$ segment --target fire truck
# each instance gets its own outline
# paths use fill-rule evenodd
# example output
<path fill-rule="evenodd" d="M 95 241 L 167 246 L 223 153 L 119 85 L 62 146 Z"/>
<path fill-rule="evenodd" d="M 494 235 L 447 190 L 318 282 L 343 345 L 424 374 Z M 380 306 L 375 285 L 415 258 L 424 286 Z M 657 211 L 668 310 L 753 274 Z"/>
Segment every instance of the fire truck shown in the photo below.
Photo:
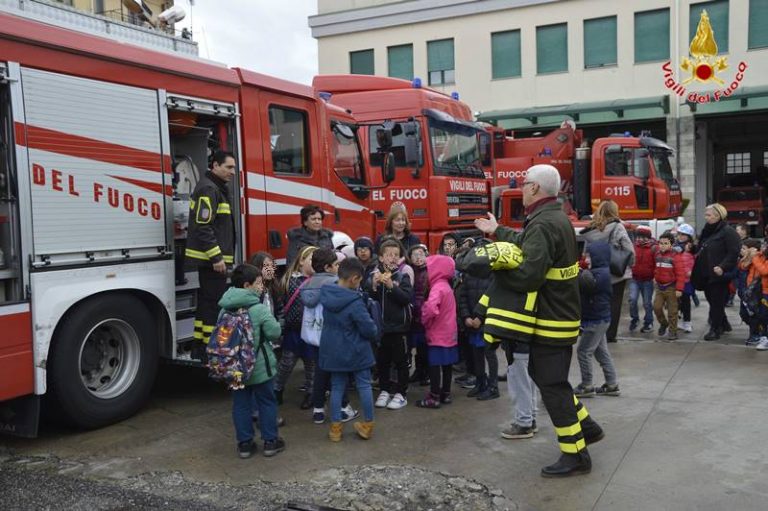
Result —
<path fill-rule="evenodd" d="M 372 184 L 382 189 L 393 177 L 392 155 L 381 152 L 382 174 L 373 179 L 366 170 L 354 118 L 345 110 L 319 99 L 311 87 L 205 61 L 153 51 L 0 13 L 0 322 L 0 432 L 28 436 L 36 434 L 42 396 L 60 418 L 79 427 L 93 428 L 119 421 L 135 413 L 148 398 L 161 359 L 190 364 L 189 342 L 192 338 L 197 284 L 196 272 L 185 270 L 183 258 L 190 194 L 208 166 L 208 154 L 217 148 L 234 152 L 240 167 L 232 186 L 232 215 L 239 234 L 235 264 L 258 250 L 269 250 L 279 259 L 286 253 L 286 230 L 299 224 L 299 209 L 308 203 L 320 204 L 326 212 L 326 227 L 342 226 L 351 237 L 375 234 L 368 198 Z"/>
<path fill-rule="evenodd" d="M 492 127 L 487 129 L 493 137 L 484 153 L 492 154 L 493 195 L 494 209 L 505 225 L 520 227 L 525 217 L 522 204 L 522 192 L 516 184 L 524 182 L 526 169 L 535 164 L 551 164 L 557 168 L 562 178 L 561 193 L 565 211 L 576 221 L 590 215 L 601 201 L 609 199 L 618 203 L 621 218 L 635 225 L 649 225 L 656 236 L 673 227 L 682 211 L 682 197 L 679 184 L 673 173 L 669 160 L 673 150 L 664 142 L 646 135 L 635 137 L 623 134 L 597 139 L 590 147 L 583 137 L 582 131 L 576 128 L 572 121 L 565 121 L 561 127 L 543 136 L 518 139 L 508 136 L 504 129 Z"/>
<path fill-rule="evenodd" d="M 393 203 L 403 203 L 407 208 L 414 232 L 426 241 L 431 251 L 436 251 L 445 233 L 455 231 L 463 236 L 480 234 L 474 228 L 474 220 L 490 211 L 490 186 L 482 167 L 479 137 L 486 134 L 484 128 L 473 120 L 471 109 L 454 95 L 450 96 L 421 86 L 419 78 L 410 81 L 393 78 L 362 75 L 322 75 L 314 78 L 313 87 L 321 94 L 325 94 L 331 103 L 349 110 L 361 124 L 363 152 L 370 166 L 380 165 L 382 153 L 392 152 L 395 162 L 395 178 L 387 190 L 373 190 L 372 195 L 372 208 L 377 218 L 377 232 L 383 231 L 386 214 Z M 392 134 L 391 140 L 381 136 L 383 129 Z M 380 185 L 378 176 L 373 176 L 373 185 Z"/>

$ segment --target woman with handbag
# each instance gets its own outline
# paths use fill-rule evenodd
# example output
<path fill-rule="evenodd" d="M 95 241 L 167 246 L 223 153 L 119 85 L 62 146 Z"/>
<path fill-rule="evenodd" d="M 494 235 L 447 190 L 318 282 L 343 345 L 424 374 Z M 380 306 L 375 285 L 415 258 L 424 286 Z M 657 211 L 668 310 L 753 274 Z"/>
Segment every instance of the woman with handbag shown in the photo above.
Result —
<path fill-rule="evenodd" d="M 726 208 L 717 202 L 706 206 L 704 216 L 706 223 L 700 236 L 693 270 L 691 276 L 691 282 L 696 290 L 703 290 L 709 304 L 709 316 L 710 330 L 703 338 L 708 341 L 719 339 L 722 333 L 732 331 L 725 313 L 725 305 L 727 301 L 729 292 L 729 279 L 728 274 L 735 268 L 739 256 L 741 241 L 737 232 L 726 222 L 727 214 Z"/>
<path fill-rule="evenodd" d="M 634 246 L 619 216 L 617 204 L 611 200 L 605 200 L 599 204 L 589 225 L 580 233 L 585 241 L 585 250 L 589 243 L 600 241 L 607 242 L 611 247 L 610 268 L 612 288 L 611 309 L 611 321 L 606 334 L 608 342 L 615 342 L 624 298 L 626 283 L 632 276 L 631 269 L 635 261 Z"/>

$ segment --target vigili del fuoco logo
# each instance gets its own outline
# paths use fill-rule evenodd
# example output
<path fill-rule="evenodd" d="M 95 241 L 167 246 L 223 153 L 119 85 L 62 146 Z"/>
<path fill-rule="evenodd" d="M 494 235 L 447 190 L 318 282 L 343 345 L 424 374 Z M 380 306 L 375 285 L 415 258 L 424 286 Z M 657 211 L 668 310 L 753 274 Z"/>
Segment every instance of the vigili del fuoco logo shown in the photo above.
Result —
<path fill-rule="evenodd" d="M 728 80 L 724 72 L 729 68 L 727 57 L 723 56 L 718 57 L 718 47 L 707 11 L 703 9 L 697 28 L 696 33 L 689 46 L 689 56 L 683 58 L 680 67 L 682 71 L 681 82 L 677 81 L 670 60 L 661 67 L 664 72 L 665 86 L 678 96 L 686 98 L 688 102 L 701 104 L 719 101 L 730 96 L 737 90 L 744 78 L 745 72 L 748 67 L 745 61 L 740 62 L 735 75 L 727 86 Z M 719 86 L 716 90 L 709 92 L 687 91 L 686 86 L 696 82 L 705 84 L 713 82 Z"/>

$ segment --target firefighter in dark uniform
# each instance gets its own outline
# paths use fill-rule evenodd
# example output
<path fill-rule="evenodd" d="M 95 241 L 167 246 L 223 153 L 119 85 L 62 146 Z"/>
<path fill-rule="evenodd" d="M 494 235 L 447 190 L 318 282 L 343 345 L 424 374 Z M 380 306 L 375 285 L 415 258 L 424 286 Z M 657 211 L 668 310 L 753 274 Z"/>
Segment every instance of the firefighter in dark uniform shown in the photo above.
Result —
<path fill-rule="evenodd" d="M 189 231 L 185 253 L 186 259 L 197 267 L 199 280 L 197 307 L 194 325 L 194 339 L 192 357 L 205 362 L 205 347 L 217 321 L 219 309 L 218 302 L 227 288 L 227 268 L 234 263 L 235 235 L 235 226 L 230 203 L 228 184 L 236 172 L 236 162 L 233 154 L 225 151 L 216 151 L 213 156 L 211 168 L 197 184 L 190 200 Z"/>
<path fill-rule="evenodd" d="M 588 473 L 591 469 L 591 460 L 586 446 L 603 438 L 603 431 L 575 396 L 568 380 L 573 345 L 578 338 L 580 323 L 580 297 L 578 283 L 578 249 L 573 227 L 556 199 L 560 188 L 560 175 L 551 165 L 537 165 L 529 168 L 522 190 L 527 217 L 521 233 L 499 225 L 493 215 L 475 221 L 476 227 L 488 234 L 495 234 L 498 242 L 470 251 L 467 262 L 474 258 L 475 265 L 479 261 L 492 270 L 493 281 L 477 307 L 485 318 L 484 333 L 487 341 L 506 340 L 511 347 L 520 342 L 529 343 L 530 352 L 528 372 L 540 390 L 544 404 L 554 425 L 561 453 L 560 460 L 542 469 L 542 477 L 559 477 Z M 514 349 L 508 349 L 508 357 L 513 355 Z M 471 265 L 461 265 L 472 271 Z"/>

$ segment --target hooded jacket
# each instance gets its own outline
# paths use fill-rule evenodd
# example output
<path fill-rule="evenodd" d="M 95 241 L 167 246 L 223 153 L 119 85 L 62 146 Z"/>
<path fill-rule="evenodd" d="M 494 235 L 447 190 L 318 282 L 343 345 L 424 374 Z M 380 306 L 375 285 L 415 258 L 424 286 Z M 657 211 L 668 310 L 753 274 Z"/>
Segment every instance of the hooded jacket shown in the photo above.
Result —
<path fill-rule="evenodd" d="M 373 277 L 384 270 L 382 262 L 372 273 L 371 277 L 366 283 L 366 290 L 369 296 L 381 304 L 382 314 L 382 325 L 383 333 L 406 333 L 410 331 L 412 318 L 411 303 L 413 289 L 411 279 L 408 274 L 399 269 L 392 271 L 393 288 L 389 289 L 385 286 L 380 284 L 373 288 Z"/>
<path fill-rule="evenodd" d="M 370 316 L 359 292 L 336 285 L 326 285 L 320 289 L 320 302 L 323 306 L 323 330 L 321 336 L 319 355 L 319 367 L 325 371 L 332 372 L 354 372 L 372 367 L 375 363 L 372 346 L 377 334 L 377 328 Z"/>
<path fill-rule="evenodd" d="M 590 257 L 591 265 L 590 270 L 595 279 L 595 287 L 592 293 L 581 290 L 582 316 L 582 326 L 587 327 L 600 322 L 609 322 L 611 318 L 611 307 L 612 289 L 610 267 L 610 245 L 606 242 L 595 242 L 588 245 L 586 249 Z"/>
<path fill-rule="evenodd" d="M 632 268 L 632 276 L 635 281 L 644 282 L 652 281 L 654 277 L 655 263 L 655 257 L 653 252 L 655 244 L 654 240 L 650 238 L 637 237 L 634 244 L 635 256 L 635 262 Z"/>
<path fill-rule="evenodd" d="M 663 286 L 674 286 L 677 291 L 683 292 L 687 278 L 687 272 L 682 258 L 682 254 L 677 253 L 673 248 L 664 252 L 657 250 L 655 256 L 656 262 L 656 266 L 654 274 L 654 279 L 657 284 Z"/>
<path fill-rule="evenodd" d="M 430 288 L 428 297 L 422 307 L 422 323 L 425 329 L 428 346 L 447 347 L 457 346 L 456 301 L 450 283 L 455 271 L 455 263 L 453 259 L 444 255 L 433 255 L 426 258 L 426 263 Z"/>
<path fill-rule="evenodd" d="M 323 286 L 327 284 L 335 284 L 338 280 L 338 276 L 335 274 L 323 272 L 321 273 L 317 273 L 310 277 L 310 281 L 306 283 L 300 292 L 300 298 L 304 307 L 313 308 L 317 306 L 320 302 L 320 293 Z"/>
<path fill-rule="evenodd" d="M 428 289 L 428 271 L 426 265 L 419 267 L 414 265 L 412 268 L 414 272 L 413 291 L 413 331 L 424 331 L 424 329 L 421 318 L 421 311 L 424 303 L 427 297 L 426 296 Z"/>
<path fill-rule="evenodd" d="M 254 346 L 256 350 L 254 362 L 254 369 L 252 375 L 244 384 L 251 385 L 263 383 L 273 378 L 277 373 L 277 361 L 270 342 L 279 338 L 281 333 L 280 325 L 264 304 L 260 303 L 262 297 L 257 293 L 248 289 L 230 287 L 218 302 L 220 308 L 230 311 L 235 311 L 241 308 L 247 308 L 253 326 Z"/>
<path fill-rule="evenodd" d="M 586 228 L 580 233 L 587 244 L 598 241 L 604 241 L 632 252 L 627 269 L 624 275 L 620 277 L 611 275 L 612 283 L 617 283 L 632 278 L 632 268 L 635 263 L 635 259 L 634 246 L 628 235 L 626 229 L 620 221 L 616 220 L 612 222 L 608 223 L 602 231 L 595 228 Z"/>
<path fill-rule="evenodd" d="M 327 229 L 321 229 L 315 233 L 312 232 L 302 226 L 289 230 L 287 234 L 288 242 L 288 247 L 286 259 L 286 264 L 289 266 L 293 260 L 297 257 L 302 248 L 306 246 L 314 246 L 320 248 L 326 248 L 334 250 L 334 246 L 332 240 L 333 232 Z"/>

